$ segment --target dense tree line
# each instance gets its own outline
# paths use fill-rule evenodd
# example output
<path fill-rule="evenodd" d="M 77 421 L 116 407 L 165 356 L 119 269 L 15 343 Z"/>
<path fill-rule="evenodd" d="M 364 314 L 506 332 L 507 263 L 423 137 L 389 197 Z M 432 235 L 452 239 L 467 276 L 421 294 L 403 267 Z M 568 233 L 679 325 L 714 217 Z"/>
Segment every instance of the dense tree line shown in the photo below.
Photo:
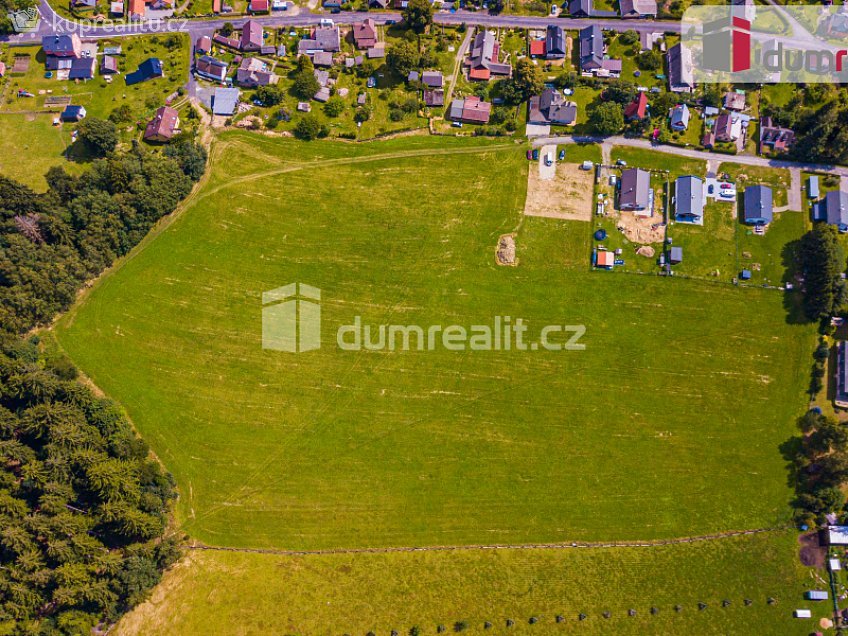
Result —
<path fill-rule="evenodd" d="M 74 368 L 63 359 L 49 360 L 41 355 L 36 341 L 5 336 L 0 343 L 0 496 L 0 634 L 89 634 L 93 626 L 104 620 L 112 620 L 144 598 L 144 593 L 159 581 L 161 571 L 178 557 L 178 547 L 170 540 L 156 540 L 164 532 L 169 502 L 175 494 L 173 481 L 150 456 L 146 444 L 136 436 L 117 405 L 95 396 L 75 378 Z"/>
<path fill-rule="evenodd" d="M 136 148 L 125 154 L 114 154 L 96 162 L 80 177 L 71 177 L 60 168 L 52 168 L 47 175 L 49 190 L 43 194 L 36 194 L 28 188 L 7 178 L 0 177 L 0 325 L 4 330 L 20 333 L 50 321 L 56 313 L 68 308 L 81 284 L 95 276 L 139 242 L 157 220 L 174 210 L 179 201 L 187 195 L 194 179 L 202 175 L 206 152 L 188 139 L 169 148 L 164 155 Z"/>
<path fill-rule="evenodd" d="M 848 299 L 848 286 L 843 276 L 846 269 L 846 259 L 838 239 L 838 233 L 834 226 L 823 223 L 816 223 L 813 229 L 802 237 L 799 252 L 801 272 L 804 279 L 804 310 L 808 319 L 812 321 L 827 319 L 836 314 Z"/>
<path fill-rule="evenodd" d="M 142 147 L 94 161 L 84 175 L 74 178 L 58 167 L 47 172 L 48 190 L 41 195 L 10 179 L 0 177 L 0 634 L 87 635 L 96 624 L 112 621 L 140 601 L 160 579 L 162 571 L 180 554 L 174 541 L 163 538 L 170 502 L 176 495 L 172 478 L 162 470 L 116 404 L 101 398 L 77 380 L 77 372 L 68 359 L 41 344 L 37 336 L 21 336 L 69 306 L 79 288 L 139 242 L 159 218 L 173 211 L 204 171 L 207 153 L 190 138 L 179 139 L 162 153 L 146 151 Z"/>
<path fill-rule="evenodd" d="M 842 485 L 848 480 L 848 428 L 823 414 L 811 410 L 797 421 L 803 434 L 794 459 L 797 476 L 796 487 L 798 494 L 796 503 L 800 510 L 800 521 L 811 525 L 822 522 L 824 514 L 842 511 L 845 501 Z"/>

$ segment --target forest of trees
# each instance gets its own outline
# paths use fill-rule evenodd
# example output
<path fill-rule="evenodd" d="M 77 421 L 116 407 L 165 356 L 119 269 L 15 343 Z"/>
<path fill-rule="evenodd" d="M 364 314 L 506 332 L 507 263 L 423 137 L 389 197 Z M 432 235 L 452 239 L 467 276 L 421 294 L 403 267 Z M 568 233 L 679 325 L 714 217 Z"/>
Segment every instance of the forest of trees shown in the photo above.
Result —
<path fill-rule="evenodd" d="M 94 161 L 82 176 L 71 177 L 59 167 L 48 171 L 48 192 L 39 194 L 10 179 L 0 177 L 0 634 L 87 635 L 97 624 L 107 624 L 141 601 L 160 579 L 162 571 L 180 556 L 177 543 L 164 537 L 171 502 L 176 496 L 174 481 L 152 457 L 146 444 L 137 436 L 118 405 L 97 396 L 77 378 L 77 371 L 65 356 L 42 344 L 38 336 L 24 335 L 69 307 L 79 288 L 139 242 L 157 220 L 173 211 L 204 171 L 207 152 L 188 137 L 177 141 L 160 154 L 138 147 Z"/>

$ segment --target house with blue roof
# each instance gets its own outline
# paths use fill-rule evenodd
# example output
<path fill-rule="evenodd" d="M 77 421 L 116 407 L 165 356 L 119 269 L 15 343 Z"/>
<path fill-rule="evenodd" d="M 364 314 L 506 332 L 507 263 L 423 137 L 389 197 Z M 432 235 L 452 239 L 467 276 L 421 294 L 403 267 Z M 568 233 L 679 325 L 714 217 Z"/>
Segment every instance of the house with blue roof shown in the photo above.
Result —
<path fill-rule="evenodd" d="M 129 86 L 160 77 L 164 77 L 164 72 L 162 62 L 157 58 L 149 58 L 140 64 L 137 70 L 126 75 L 126 84 Z"/>
<path fill-rule="evenodd" d="M 75 105 L 67 105 L 60 115 L 60 120 L 67 122 L 80 122 L 86 115 L 86 111 L 83 106 Z"/>
<path fill-rule="evenodd" d="M 820 219 L 825 221 L 829 224 L 836 226 L 840 233 L 848 233 L 848 192 L 840 191 L 832 191 L 827 193 L 823 202 L 819 204 L 823 209 L 823 219 L 820 214 Z"/>
<path fill-rule="evenodd" d="M 750 225 L 766 225 L 772 222 L 773 218 L 773 193 L 771 187 L 762 185 L 757 185 L 746 188 L 743 197 L 743 213 L 742 218 L 744 223 Z"/>

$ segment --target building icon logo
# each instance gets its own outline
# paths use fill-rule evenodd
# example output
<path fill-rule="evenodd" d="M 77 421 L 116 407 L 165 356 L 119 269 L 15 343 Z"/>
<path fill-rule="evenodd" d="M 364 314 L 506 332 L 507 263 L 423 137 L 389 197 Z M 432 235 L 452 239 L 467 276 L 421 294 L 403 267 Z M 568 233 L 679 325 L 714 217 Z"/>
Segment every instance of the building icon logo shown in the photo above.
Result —
<path fill-rule="evenodd" d="M 737 72 L 750 70 L 752 66 L 751 21 L 743 17 L 733 15 L 703 25 L 703 56 L 702 61 L 704 69 L 716 71 Z"/>
<path fill-rule="evenodd" d="M 320 349 L 321 340 L 321 289 L 300 283 L 294 283 L 262 293 L 262 349 L 289 352 L 302 352 Z"/>

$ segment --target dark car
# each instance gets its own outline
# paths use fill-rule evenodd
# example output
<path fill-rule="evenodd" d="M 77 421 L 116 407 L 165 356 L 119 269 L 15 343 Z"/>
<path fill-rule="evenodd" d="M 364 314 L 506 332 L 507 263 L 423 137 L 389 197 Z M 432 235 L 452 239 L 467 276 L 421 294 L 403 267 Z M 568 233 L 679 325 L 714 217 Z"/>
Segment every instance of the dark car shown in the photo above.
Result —
<path fill-rule="evenodd" d="M 566 155 L 566 151 L 563 149 L 559 151 L 558 159 L 561 161 L 565 159 Z"/>
<path fill-rule="evenodd" d="M 538 160 L 539 156 L 539 151 L 538 149 L 534 149 L 532 152 L 532 159 L 534 160 Z"/>
<path fill-rule="evenodd" d="M 532 160 L 532 150 L 527 150 L 526 155 L 526 156 L 528 160 Z"/>

